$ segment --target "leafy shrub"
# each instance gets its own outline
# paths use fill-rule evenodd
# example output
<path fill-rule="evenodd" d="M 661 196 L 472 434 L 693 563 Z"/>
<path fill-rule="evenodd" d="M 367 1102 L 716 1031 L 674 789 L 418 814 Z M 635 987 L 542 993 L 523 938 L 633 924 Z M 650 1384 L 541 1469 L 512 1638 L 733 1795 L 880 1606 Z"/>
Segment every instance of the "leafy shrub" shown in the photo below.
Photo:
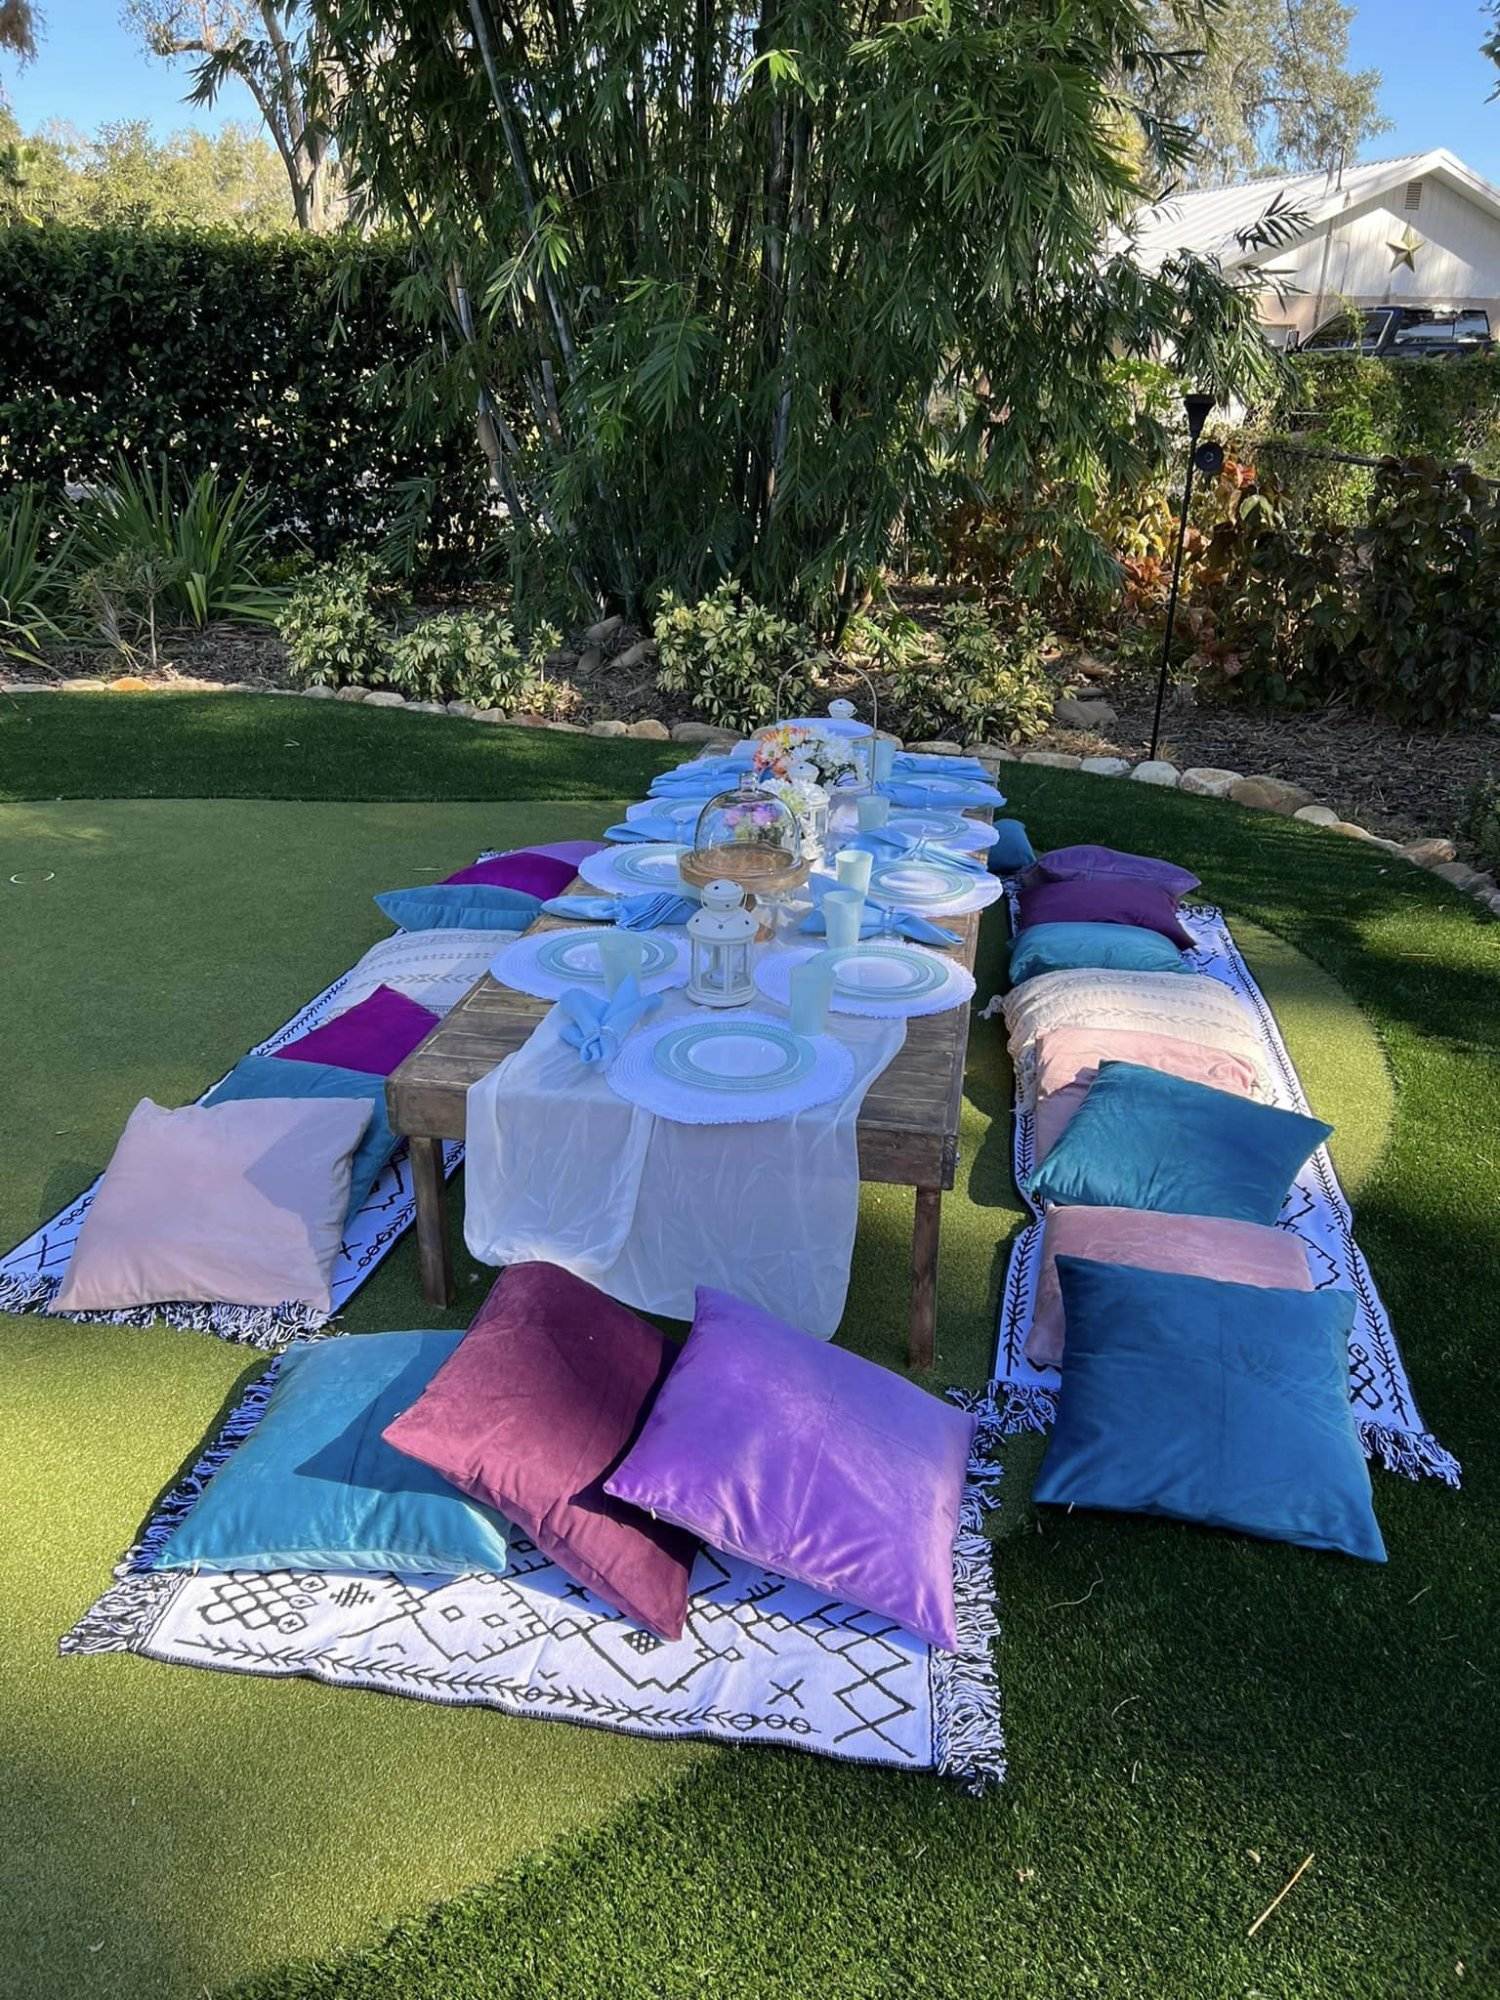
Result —
<path fill-rule="evenodd" d="M 456 699 L 472 701 L 477 708 L 558 716 L 577 702 L 572 688 L 548 678 L 542 661 L 561 641 L 553 627 L 536 628 L 523 655 L 509 620 L 494 614 L 457 613 L 435 615 L 424 619 L 389 644 L 382 678 L 410 700 L 446 701 Z"/>
<path fill-rule="evenodd" d="M 728 580 L 691 606 L 669 592 L 663 594 L 653 628 L 658 650 L 657 689 L 666 694 L 686 698 L 697 714 L 730 729 L 748 730 L 774 719 L 777 713 L 796 714 L 807 708 L 813 693 L 812 675 L 822 656 L 811 633 L 802 625 L 782 617 L 742 593 L 738 585 Z"/>
<path fill-rule="evenodd" d="M 1056 691 L 1044 665 L 1050 634 L 1044 620 L 1032 610 L 1013 609 L 1002 632 L 980 604 L 965 601 L 949 606 L 941 620 L 942 660 L 900 668 L 890 679 L 890 698 L 909 736 L 1024 741 L 1043 733 L 1050 720 Z"/>
<path fill-rule="evenodd" d="M 1274 491 L 1246 485 L 1229 519 L 1217 527 L 1197 568 L 1183 625 L 1196 649 L 1194 663 L 1224 684 L 1260 698 L 1300 706 L 1338 696 L 1406 723 L 1437 727 L 1489 711 L 1500 697 L 1500 502 L 1491 486 L 1464 467 L 1449 469 L 1426 456 L 1409 461 L 1385 460 L 1377 471 L 1367 526 L 1299 531 L 1288 525 Z"/>
<path fill-rule="evenodd" d="M 5 365 L 0 374 L 0 491 L 28 481 L 59 495 L 67 482 L 107 480 L 122 447 L 134 461 L 161 455 L 222 468 L 229 482 L 243 475 L 266 502 L 265 528 L 278 552 L 306 542 L 321 559 L 376 542 L 394 515 L 403 482 L 420 478 L 426 496 L 419 557 L 426 566 L 467 571 L 494 537 L 494 515 L 470 415 L 436 396 L 410 397 L 405 370 L 429 355 L 427 335 L 402 309 L 401 288 L 411 281 L 408 253 L 397 240 L 308 234 L 257 239 L 228 229 L 157 225 L 100 228 L 16 223 L 0 231 L 0 324 L 5 330 Z"/>
<path fill-rule="evenodd" d="M 1491 868 L 1500 867 L 1500 773 L 1492 773 L 1476 782 L 1470 792 L 1461 829 L 1462 834 L 1475 848 L 1482 865 Z"/>
<path fill-rule="evenodd" d="M 1463 460 L 1483 471 L 1500 472 L 1500 354 L 1482 353 L 1453 360 L 1394 360 L 1351 354 L 1293 355 L 1280 378 L 1280 392 L 1265 417 L 1268 428 L 1295 427 L 1301 440 L 1324 448 L 1364 455 L 1428 455 L 1450 462 Z"/>
<path fill-rule="evenodd" d="M 367 685 L 380 677 L 385 657 L 385 626 L 380 606 L 394 594 L 381 584 L 370 558 L 352 555 L 312 571 L 295 589 L 277 621 L 277 630 L 288 652 L 290 676 L 295 685 Z M 387 602 L 392 612 L 400 606 Z"/>
<path fill-rule="evenodd" d="M 269 559 L 264 530 L 267 502 L 249 494 L 243 478 L 226 490 L 216 471 L 174 480 L 164 458 L 155 475 L 118 461 L 109 483 L 69 506 L 71 530 L 68 567 L 83 595 L 90 595 L 90 577 L 103 592 L 118 591 L 125 579 L 134 595 L 149 594 L 150 624 L 203 626 L 218 618 L 271 622 L 281 608 L 282 594 L 261 580 Z"/>
<path fill-rule="evenodd" d="M 58 553 L 48 554 L 44 548 L 44 522 L 35 489 L 25 486 L 0 505 L 0 656 L 30 665 L 40 664 L 46 644 L 63 636 L 54 618 L 63 603 Z"/>

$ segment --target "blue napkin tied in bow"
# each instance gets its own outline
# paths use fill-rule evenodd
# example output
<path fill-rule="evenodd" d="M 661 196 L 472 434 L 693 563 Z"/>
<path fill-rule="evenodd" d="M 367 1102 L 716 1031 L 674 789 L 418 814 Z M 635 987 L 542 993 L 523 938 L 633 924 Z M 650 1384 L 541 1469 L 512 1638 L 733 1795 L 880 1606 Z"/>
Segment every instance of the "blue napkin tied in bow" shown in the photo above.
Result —
<path fill-rule="evenodd" d="M 920 849 L 923 857 L 979 873 L 986 872 L 986 856 L 982 853 L 955 850 L 898 829 L 878 828 L 858 833 L 842 843 L 842 847 L 870 853 L 878 858 L 886 859 L 909 856 Z"/>
<path fill-rule="evenodd" d="M 866 903 L 861 919 L 860 938 L 904 937 L 913 941 L 948 949 L 956 947 L 961 942 L 955 934 L 913 911 L 885 908 Z M 815 907 L 799 926 L 802 932 L 826 935 L 826 921 L 821 907 Z"/>
<path fill-rule="evenodd" d="M 642 995 L 635 977 L 631 975 L 608 1000 L 579 988 L 567 989 L 556 1002 L 564 1017 L 559 1029 L 563 1041 L 576 1050 L 583 1064 L 611 1061 L 632 1029 L 661 1005 L 661 994 Z"/>
<path fill-rule="evenodd" d="M 544 912 L 560 917 L 613 924 L 622 929 L 641 931 L 685 923 L 698 907 L 695 899 L 670 891 L 647 891 L 639 894 L 619 897 L 572 895 L 554 897 L 543 904 Z"/>

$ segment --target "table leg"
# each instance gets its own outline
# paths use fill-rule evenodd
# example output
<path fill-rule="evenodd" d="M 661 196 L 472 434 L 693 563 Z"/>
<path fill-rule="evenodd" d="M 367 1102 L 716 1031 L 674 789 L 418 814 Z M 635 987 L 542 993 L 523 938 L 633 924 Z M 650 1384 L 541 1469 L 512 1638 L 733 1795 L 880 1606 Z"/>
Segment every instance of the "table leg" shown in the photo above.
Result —
<path fill-rule="evenodd" d="M 409 1158 L 416 1209 L 416 1227 L 423 1294 L 427 1303 L 445 1307 L 453 1301 L 453 1282 L 446 1223 L 445 1184 L 442 1159 L 442 1141 L 431 1137 L 414 1136 L 409 1139 Z"/>
<path fill-rule="evenodd" d="M 937 1188 L 918 1187 L 916 1191 L 911 1260 L 911 1295 L 908 1362 L 913 1369 L 929 1369 L 934 1361 L 937 1278 L 942 1191 Z"/>

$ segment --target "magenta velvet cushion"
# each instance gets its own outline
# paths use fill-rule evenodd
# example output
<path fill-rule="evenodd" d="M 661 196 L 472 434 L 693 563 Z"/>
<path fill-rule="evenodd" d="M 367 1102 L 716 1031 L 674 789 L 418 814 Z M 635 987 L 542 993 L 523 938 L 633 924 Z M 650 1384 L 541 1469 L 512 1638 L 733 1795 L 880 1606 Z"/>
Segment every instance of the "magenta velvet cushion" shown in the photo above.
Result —
<path fill-rule="evenodd" d="M 692 1535 L 610 1496 L 603 1483 L 634 1441 L 678 1350 L 661 1332 L 589 1284 L 555 1266 L 539 1262 L 514 1265 L 503 1272 L 456 1352 L 437 1372 L 420 1398 L 382 1432 L 387 1443 L 438 1472 L 466 1495 L 501 1514 L 530 1537 L 541 1551 L 610 1606 L 663 1638 L 678 1639 L 683 1628 L 696 1541 Z"/>
<path fill-rule="evenodd" d="M 1022 875 L 1022 886 L 1032 886 L 1043 881 L 1114 876 L 1151 883 L 1166 890 L 1176 900 L 1200 887 L 1200 880 L 1188 870 L 1161 858 L 1144 856 L 1099 845 L 1083 844 L 1047 851 Z"/>
<path fill-rule="evenodd" d="M 523 849 L 473 864 L 443 879 L 447 885 L 481 884 L 512 889 L 546 900 L 564 892 L 576 877 L 577 869 L 573 862 L 535 849 Z"/>
<path fill-rule="evenodd" d="M 439 1016 L 395 989 L 380 984 L 364 1001 L 271 1054 L 280 1059 L 323 1064 L 387 1077 L 438 1023 Z"/>
<path fill-rule="evenodd" d="M 691 1530 L 709 1545 L 886 1617 L 940 1648 L 956 1648 L 952 1556 L 975 1420 L 866 1359 L 808 1336 L 724 1292 L 699 1287 L 693 1329 L 632 1450 L 606 1483 L 607 1492 Z"/>
<path fill-rule="evenodd" d="M 1136 926 L 1158 932 L 1182 949 L 1193 949 L 1194 941 L 1177 917 L 1175 896 L 1158 884 L 1118 875 L 1096 875 L 1044 881 L 1022 890 L 1019 899 L 1019 928 L 1055 923 L 1110 923 Z"/>

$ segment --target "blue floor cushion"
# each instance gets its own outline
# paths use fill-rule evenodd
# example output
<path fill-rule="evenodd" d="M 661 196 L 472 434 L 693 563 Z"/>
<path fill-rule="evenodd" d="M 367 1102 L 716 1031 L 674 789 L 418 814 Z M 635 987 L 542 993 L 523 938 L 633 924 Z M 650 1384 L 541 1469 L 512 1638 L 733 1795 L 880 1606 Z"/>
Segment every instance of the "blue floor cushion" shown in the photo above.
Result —
<path fill-rule="evenodd" d="M 357 1213 L 398 1143 L 386 1113 L 385 1077 L 325 1064 L 296 1061 L 252 1054 L 244 1057 L 207 1098 L 208 1105 L 238 1099 L 325 1097 L 358 1097 L 371 1103 L 371 1119 L 353 1159 L 347 1217 Z"/>
<path fill-rule="evenodd" d="M 1387 1559 L 1349 1399 L 1347 1344 L 1355 1303 L 1351 1292 L 1282 1290 L 1066 1258 L 1056 1260 L 1066 1324 L 1066 1369 L 1053 1430 L 1032 1497 L 1040 1503 L 1163 1516 L 1381 1562 Z"/>
<path fill-rule="evenodd" d="M 370 1571 L 449 1576 L 474 1572 L 504 1572 L 509 1527 L 499 1514 L 462 1494 L 439 1474 L 384 1442 L 382 1431 L 417 1400 L 463 1337 L 461 1330 L 350 1335 L 291 1345 L 283 1356 L 276 1384 L 255 1429 L 225 1462 L 155 1560 L 160 1569 Z"/>
<path fill-rule="evenodd" d="M 1008 974 L 1013 984 L 1048 972 L 1099 969 L 1139 972 L 1184 972 L 1190 969 L 1179 947 L 1156 931 L 1126 923 L 1058 922 L 1033 925 L 1019 935 L 1012 948 Z"/>
<path fill-rule="evenodd" d="M 1082 1103 L 1027 1184 L 1032 1201 L 1231 1218 L 1273 1225 L 1296 1174 L 1333 1129 L 1322 1121 L 1136 1064 L 1106 1060 Z"/>
<path fill-rule="evenodd" d="M 433 884 L 380 893 L 373 898 L 384 915 L 402 931 L 437 929 L 491 930 L 515 932 L 526 930 L 541 912 L 540 898 L 506 886 L 470 882 L 458 884 Z"/>
<path fill-rule="evenodd" d="M 1012 873 L 1032 865 L 1036 858 L 1024 824 L 1018 820 L 1003 817 L 994 821 L 996 836 L 985 857 L 989 871 L 998 874 Z"/>

